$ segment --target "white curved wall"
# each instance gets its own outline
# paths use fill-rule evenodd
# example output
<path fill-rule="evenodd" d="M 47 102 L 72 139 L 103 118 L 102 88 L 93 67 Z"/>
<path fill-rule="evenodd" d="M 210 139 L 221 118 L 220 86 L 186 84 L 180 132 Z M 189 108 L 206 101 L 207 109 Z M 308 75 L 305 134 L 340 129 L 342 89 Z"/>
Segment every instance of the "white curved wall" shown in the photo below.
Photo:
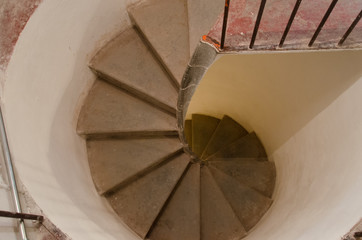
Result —
<path fill-rule="evenodd" d="M 271 160 L 275 162 L 277 169 L 277 181 L 273 204 L 269 212 L 246 239 L 251 240 L 289 240 L 340 239 L 362 217 L 362 103 L 362 51 L 343 51 L 339 52 L 328 52 L 223 56 L 209 69 L 195 93 L 188 110 L 188 118 L 193 113 L 203 113 L 220 117 L 226 112 L 250 130 L 254 130 L 262 140 Z"/>
<path fill-rule="evenodd" d="M 2 91 L 2 102 L 11 150 L 16 167 L 21 179 L 34 199 L 48 217 L 63 231 L 73 239 L 128 239 L 139 239 L 131 233 L 111 211 L 95 191 L 88 168 L 85 145 L 85 141 L 75 133 L 78 110 L 86 91 L 94 80 L 94 76 L 86 65 L 97 49 L 130 24 L 126 10 L 126 6 L 134 1 L 107 0 L 85 0 L 69 1 L 45 0 L 30 19 L 19 39 L 6 73 Z"/>

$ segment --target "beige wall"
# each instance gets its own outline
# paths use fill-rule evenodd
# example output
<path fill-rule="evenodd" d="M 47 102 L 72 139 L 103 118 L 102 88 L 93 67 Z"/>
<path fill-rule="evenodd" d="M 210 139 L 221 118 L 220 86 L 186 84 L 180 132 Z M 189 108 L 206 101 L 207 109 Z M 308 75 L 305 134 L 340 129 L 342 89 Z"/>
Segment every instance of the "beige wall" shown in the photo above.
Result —
<path fill-rule="evenodd" d="M 246 240 L 290 240 L 339 239 L 362 217 L 362 173 L 362 51 L 335 52 L 224 56 L 215 63 L 207 73 L 196 91 L 189 108 L 188 116 L 193 113 L 202 113 L 218 116 L 227 113 L 251 130 L 257 133 L 266 147 L 269 157 L 277 165 L 277 181 L 273 207 Z"/>
<path fill-rule="evenodd" d="M 107 0 L 107 5 L 101 0 L 82 0 L 72 1 L 44 0 L 29 21 L 19 38 L 6 73 L 1 96 L 2 105 L 8 132 L 9 142 L 16 168 L 22 181 L 36 202 L 53 223 L 73 239 L 99 240 L 104 239 L 137 239 L 110 209 L 96 192 L 89 171 L 84 140 L 75 133 L 78 110 L 87 90 L 95 78 L 87 66 L 88 62 L 98 48 L 130 24 L 126 10 L 126 6 L 134 1 Z"/>

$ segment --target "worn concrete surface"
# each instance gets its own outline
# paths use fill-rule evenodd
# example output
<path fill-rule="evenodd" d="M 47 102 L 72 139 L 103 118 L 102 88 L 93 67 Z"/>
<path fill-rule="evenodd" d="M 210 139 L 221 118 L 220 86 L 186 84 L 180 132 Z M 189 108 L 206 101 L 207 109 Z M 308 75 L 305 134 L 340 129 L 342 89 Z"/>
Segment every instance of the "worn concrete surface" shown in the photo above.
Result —
<path fill-rule="evenodd" d="M 193 114 L 192 117 L 192 133 L 193 131 L 192 140 L 192 144 L 193 142 L 192 148 L 193 152 L 200 158 L 203 152 L 214 132 L 218 126 L 220 119 L 209 116 L 198 114 Z"/>
<path fill-rule="evenodd" d="M 209 165 L 215 167 L 225 173 L 233 177 L 241 183 L 248 187 L 252 188 L 267 197 L 271 197 L 274 189 L 276 175 L 274 163 L 265 160 L 268 159 L 260 159 L 263 161 L 258 161 L 258 159 L 252 158 L 231 158 L 229 159 L 216 159 L 217 161 L 209 161 Z"/>
<path fill-rule="evenodd" d="M 151 138 L 149 139 L 111 139 L 103 140 L 87 141 L 88 160 L 93 180 L 99 193 L 102 194 L 119 186 L 126 183 L 132 179 L 139 177 L 139 175 L 148 171 L 181 149 L 181 144 L 177 138 Z"/>
<path fill-rule="evenodd" d="M 255 226 L 255 224 L 259 222 L 269 208 L 272 202 L 271 199 L 266 197 L 254 190 L 241 183 L 234 178 L 224 173 L 216 168 L 210 166 L 209 169 L 218 185 L 223 193 L 225 197 L 238 217 L 247 232 L 252 229 L 251 228 Z M 255 181 L 259 181 L 256 178 Z"/>
<path fill-rule="evenodd" d="M 189 158 L 185 153 L 175 158 L 139 179 L 133 182 L 129 185 L 112 195 L 108 199 L 111 205 L 125 223 L 136 233 L 142 238 L 144 238 L 150 229 L 151 226 L 161 210 L 184 171 L 189 162 Z"/>
<path fill-rule="evenodd" d="M 218 158 L 234 158 L 238 157 L 245 158 L 263 158 L 267 157 L 265 150 L 262 144 L 256 134 L 254 132 L 242 137 L 221 149 L 221 150 L 209 157 L 211 158 L 215 157 Z"/>
<path fill-rule="evenodd" d="M 90 134 L 112 135 L 112 134 L 124 136 L 125 135 L 129 136 L 132 133 L 144 135 L 155 134 L 162 135 L 177 134 L 176 123 L 174 117 L 154 107 L 135 97 L 130 95 L 119 89 L 103 81 L 96 81 L 89 94 L 83 107 L 79 117 L 77 130 L 79 134 L 85 135 Z"/>
<path fill-rule="evenodd" d="M 236 140 L 242 136 L 247 135 L 248 133 L 243 127 L 234 120 L 228 116 L 225 115 L 220 122 L 213 134 L 202 154 L 201 158 L 206 159 L 213 154 L 225 146 L 231 143 Z"/>
<path fill-rule="evenodd" d="M 245 236 L 246 232 L 244 228 L 220 189 L 214 180 L 212 175 L 207 167 L 202 167 L 201 170 L 201 240 L 234 240 L 239 239 Z"/>
<path fill-rule="evenodd" d="M 200 240 L 200 164 L 192 164 L 171 198 L 164 211 L 151 232 L 148 239 L 157 240 Z"/>
<path fill-rule="evenodd" d="M 199 1 L 191 0 L 187 0 L 188 12 L 189 28 L 190 54 L 192 55 L 203 35 L 206 35 L 214 24 L 215 24 L 218 17 L 223 10 L 224 6 L 224 2 L 217 0 L 197 0 Z"/>
<path fill-rule="evenodd" d="M 93 59 L 90 66 L 103 78 L 119 87 L 123 88 L 139 97 L 148 101 L 174 114 L 176 113 L 177 96 L 178 96 L 176 89 L 171 80 L 152 52 L 133 27 L 123 32 L 104 47 Z"/>
<path fill-rule="evenodd" d="M 130 14 L 136 24 L 136 25 L 145 36 L 147 40 L 158 55 L 164 64 L 164 65 L 172 75 L 178 84 L 180 85 L 182 78 L 190 57 L 188 21 L 187 4 L 187 0 L 148 0 L 139 5 L 135 8 L 130 9 Z"/>

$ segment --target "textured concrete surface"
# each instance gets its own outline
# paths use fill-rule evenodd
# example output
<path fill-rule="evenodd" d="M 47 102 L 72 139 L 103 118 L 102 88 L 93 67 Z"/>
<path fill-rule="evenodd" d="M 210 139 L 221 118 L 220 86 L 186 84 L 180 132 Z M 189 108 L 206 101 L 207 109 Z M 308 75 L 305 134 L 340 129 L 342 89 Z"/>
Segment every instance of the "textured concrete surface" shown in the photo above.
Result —
<path fill-rule="evenodd" d="M 137 26 L 146 37 L 150 44 L 179 85 L 187 65 L 190 58 L 189 45 L 188 15 L 187 10 L 187 0 L 149 0 L 134 8 L 130 9 L 130 14 Z"/>
<path fill-rule="evenodd" d="M 155 240 L 200 240 L 200 164 L 192 164 L 164 210 L 161 216 L 151 232 L 148 238 Z"/>
<path fill-rule="evenodd" d="M 89 94 L 83 107 L 79 117 L 77 130 L 79 134 L 85 135 L 88 134 L 105 134 L 126 135 L 128 136 L 133 133 L 138 133 L 146 135 L 153 134 L 165 135 L 174 133 L 177 134 L 175 118 L 168 114 L 150 105 L 139 99 L 134 97 L 111 85 L 103 81 L 96 81 Z"/>
<path fill-rule="evenodd" d="M 218 159 L 222 161 L 209 161 L 209 165 L 214 167 L 233 177 L 241 183 L 248 187 L 252 188 L 267 197 L 271 197 L 274 189 L 276 175 L 274 163 L 266 161 L 268 159 L 262 159 L 262 161 L 258 161 L 258 159 L 248 158 L 232 158 L 228 159 Z"/>
<path fill-rule="evenodd" d="M 136 233 L 142 238 L 144 238 L 161 210 L 188 164 L 189 162 L 189 158 L 185 153 L 175 158 L 127 186 L 109 197 L 110 204 L 126 224 Z"/>
<path fill-rule="evenodd" d="M 177 93 L 175 86 L 173 85 L 169 76 L 149 48 L 140 37 L 136 29 L 130 28 L 122 33 L 103 48 L 94 58 L 91 63 L 91 67 L 103 78 L 119 87 L 123 88 L 139 97 L 148 101 L 174 114 L 176 113 Z"/>
<path fill-rule="evenodd" d="M 213 167 L 209 167 L 210 170 L 216 182 L 220 188 L 223 193 L 225 197 L 240 220 L 246 231 L 248 231 L 258 223 L 265 213 L 269 208 L 272 202 L 272 200 L 266 197 L 254 190 L 239 182 L 234 178 Z M 256 178 L 255 181 L 259 181 Z"/>
<path fill-rule="evenodd" d="M 201 170 L 201 240 L 227 240 L 225 239 L 234 240 L 239 239 L 245 236 L 246 232 L 244 228 L 236 215 L 230 205 L 225 198 L 221 190 L 220 190 L 207 167 L 202 167 Z"/>
<path fill-rule="evenodd" d="M 192 133 L 193 131 L 192 140 L 192 149 L 195 154 L 199 157 L 200 157 L 211 138 L 220 121 L 221 120 L 210 116 L 209 116 L 198 114 L 193 114 L 192 117 Z"/>
<path fill-rule="evenodd" d="M 231 118 L 225 115 L 220 122 L 214 133 L 208 143 L 201 157 L 202 159 L 206 159 L 213 154 L 225 146 L 229 144 L 248 133 L 243 127 Z"/>
<path fill-rule="evenodd" d="M 138 177 L 166 159 L 182 148 L 177 138 L 151 138 L 149 139 L 111 139 L 103 140 L 87 141 L 88 159 L 90 169 L 94 183 L 99 193 L 102 194 L 119 186 L 125 184 L 131 180 Z"/>
<path fill-rule="evenodd" d="M 211 158 L 215 157 L 218 158 L 233 158 L 237 157 L 248 158 L 263 158 L 267 157 L 265 150 L 262 144 L 254 132 L 242 137 L 230 144 L 226 146 L 219 151 L 209 157 Z"/>
<path fill-rule="evenodd" d="M 217 0 L 197 0 L 199 1 L 191 0 L 187 1 L 188 8 L 189 28 L 190 54 L 192 55 L 199 41 L 201 40 L 202 36 L 207 34 L 216 22 L 216 21 L 223 10 L 224 6 L 224 2 Z"/>

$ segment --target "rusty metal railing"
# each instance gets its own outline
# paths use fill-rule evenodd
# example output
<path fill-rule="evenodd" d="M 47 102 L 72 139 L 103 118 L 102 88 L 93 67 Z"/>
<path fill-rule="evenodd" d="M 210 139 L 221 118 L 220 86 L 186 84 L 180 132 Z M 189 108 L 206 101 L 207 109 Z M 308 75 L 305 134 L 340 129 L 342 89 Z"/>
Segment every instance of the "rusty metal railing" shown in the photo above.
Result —
<path fill-rule="evenodd" d="M 339 0 L 332 0 L 332 1 L 322 19 L 308 44 L 308 47 L 312 47 L 314 43 L 333 10 L 338 1 Z M 262 19 L 264 8 L 265 8 L 266 0 L 261 0 L 259 9 L 256 21 L 254 26 L 254 30 L 249 45 L 249 49 L 253 49 L 256 37 L 258 33 L 260 23 Z M 278 46 L 282 48 L 285 40 L 287 37 L 288 33 L 297 13 L 302 0 L 296 0 L 296 2 L 288 22 L 286 26 L 281 39 Z M 229 14 L 230 4 L 231 0 L 225 0 L 225 5 L 223 22 L 222 29 L 220 49 L 224 49 L 227 32 L 228 12 Z M 360 12 L 342 37 L 338 43 L 338 46 L 342 46 L 344 42 L 348 37 L 355 27 L 361 18 L 362 14 L 362 10 Z"/>

